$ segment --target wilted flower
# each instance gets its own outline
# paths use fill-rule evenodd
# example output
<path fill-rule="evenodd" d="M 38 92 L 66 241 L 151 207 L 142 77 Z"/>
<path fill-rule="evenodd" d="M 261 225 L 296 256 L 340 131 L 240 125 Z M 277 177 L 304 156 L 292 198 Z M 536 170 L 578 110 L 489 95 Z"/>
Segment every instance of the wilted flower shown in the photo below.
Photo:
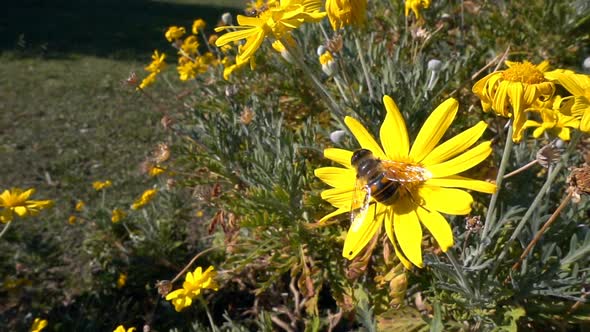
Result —
<path fill-rule="evenodd" d="M 48 325 L 48 321 L 44 319 L 39 318 L 35 318 L 35 319 L 32 326 L 31 327 L 31 332 L 38 332 L 44 329 Z"/>
<path fill-rule="evenodd" d="M 134 202 L 131 207 L 131 209 L 136 210 L 141 208 L 148 204 L 155 196 L 157 192 L 157 189 L 148 189 L 142 193 L 141 197 L 135 201 Z"/>
<path fill-rule="evenodd" d="M 442 214 L 459 215 L 468 214 L 471 210 L 472 197 L 464 188 L 491 194 L 496 188 L 494 184 L 457 175 L 479 164 L 492 153 L 491 142 L 487 141 L 470 148 L 480 138 L 487 126 L 483 121 L 441 144 L 437 145 L 454 119 L 458 109 L 458 101 L 449 98 L 435 109 L 423 125 L 411 148 L 404 120 L 395 103 L 388 95 L 383 98 L 387 114 L 380 130 L 381 147 L 358 121 L 350 117 L 345 117 L 345 123 L 366 153 L 371 153 L 380 160 L 380 168 L 387 163 L 396 167 L 391 170 L 399 181 L 399 186 L 387 204 L 377 201 L 373 195 L 365 214 L 358 214 L 354 219 L 347 234 L 342 254 L 349 259 L 355 258 L 384 224 L 386 233 L 402 263 L 408 268 L 412 264 L 422 267 L 422 225 L 428 229 L 444 252 L 453 245 L 453 234 L 450 226 Z M 316 176 L 334 188 L 323 191 L 321 196 L 338 209 L 323 217 L 320 222 L 361 207 L 355 198 L 355 185 L 357 181 L 357 171 L 352 163 L 353 151 L 331 148 L 324 151 L 324 156 L 346 167 L 324 167 L 315 170 Z M 414 177 L 419 171 L 422 177 Z"/>
<path fill-rule="evenodd" d="M 36 216 L 40 211 L 53 205 L 53 201 L 49 200 L 30 200 L 29 197 L 34 194 L 35 190 L 32 188 L 24 191 L 19 188 L 12 188 L 3 191 L 0 195 L 0 222 L 5 223 L 12 221 L 15 214 L 21 218 L 29 216 Z"/>
<path fill-rule="evenodd" d="M 202 272 L 202 268 L 198 267 L 192 272 L 188 272 L 183 283 L 183 288 L 171 292 L 166 295 L 166 300 L 171 301 L 175 308 L 175 310 L 179 312 L 192 304 L 193 299 L 200 295 L 202 290 L 209 289 L 218 290 L 218 285 L 215 280 L 217 273 L 211 265 L 205 272 Z"/>
<path fill-rule="evenodd" d="M 186 32 L 185 28 L 183 27 L 172 26 L 168 28 L 168 29 L 165 33 L 165 35 L 166 39 L 170 42 L 172 42 L 182 37 Z"/>
<path fill-rule="evenodd" d="M 100 191 L 104 189 L 108 188 L 112 186 L 112 182 L 109 180 L 105 180 L 107 181 L 97 181 L 93 182 L 92 186 L 96 191 Z"/>
<path fill-rule="evenodd" d="M 364 24 L 366 17 L 366 12 L 367 0 L 326 0 L 325 8 L 331 25 L 334 31 L 339 30 L 350 25 L 359 27 Z"/>

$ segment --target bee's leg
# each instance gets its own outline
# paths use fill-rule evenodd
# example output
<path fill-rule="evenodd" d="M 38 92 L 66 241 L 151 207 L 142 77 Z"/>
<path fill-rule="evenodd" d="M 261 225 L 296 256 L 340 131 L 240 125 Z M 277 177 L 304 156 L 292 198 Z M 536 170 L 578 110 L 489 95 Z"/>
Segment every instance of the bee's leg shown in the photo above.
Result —
<path fill-rule="evenodd" d="M 410 198 L 411 201 L 423 209 L 430 213 L 431 211 L 418 202 L 417 201 L 412 194 L 412 193 L 409 189 L 405 188 L 404 188 L 408 194 Z"/>

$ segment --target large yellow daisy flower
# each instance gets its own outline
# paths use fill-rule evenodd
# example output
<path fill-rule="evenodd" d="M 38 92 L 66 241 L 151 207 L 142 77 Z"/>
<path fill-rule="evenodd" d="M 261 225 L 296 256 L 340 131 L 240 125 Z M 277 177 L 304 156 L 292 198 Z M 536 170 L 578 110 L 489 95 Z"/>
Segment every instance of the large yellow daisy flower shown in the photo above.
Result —
<path fill-rule="evenodd" d="M 54 201 L 48 200 L 30 200 L 29 197 L 33 195 L 35 191 L 34 189 L 23 190 L 19 188 L 11 188 L 13 189 L 3 191 L 0 195 L 0 223 L 6 223 L 12 221 L 15 214 L 20 217 L 33 216 L 37 215 L 39 211 L 52 206 Z"/>
<path fill-rule="evenodd" d="M 326 0 L 325 8 L 331 25 L 334 31 L 344 28 L 344 26 L 351 25 L 359 27 L 364 24 L 366 17 L 367 0 Z"/>
<path fill-rule="evenodd" d="M 488 112 L 491 108 L 497 115 L 513 119 L 513 142 L 519 142 L 522 138 L 523 126 L 526 120 L 526 116 L 524 110 L 531 107 L 537 102 L 544 102 L 551 98 L 555 91 L 555 84 L 544 74 L 547 70 L 549 66 L 548 62 L 544 61 L 536 66 L 527 61 L 521 62 L 504 61 L 508 69 L 494 72 L 486 76 L 480 80 L 474 85 L 472 90 L 481 100 L 483 111 Z"/>
<path fill-rule="evenodd" d="M 409 268 L 413 264 L 422 268 L 422 226 L 426 227 L 444 252 L 453 245 L 453 234 L 450 226 L 442 214 L 459 215 L 467 214 L 471 211 L 472 197 L 464 188 L 492 194 L 496 188 L 494 184 L 464 177 L 458 174 L 475 166 L 488 157 L 492 151 L 491 142 L 487 141 L 471 148 L 483 133 L 487 125 L 481 122 L 443 143 L 437 145 L 452 122 L 458 110 L 458 102 L 454 99 L 448 99 L 435 109 L 424 124 L 411 147 L 404 120 L 395 103 L 388 95 L 383 98 L 387 114 L 380 130 L 381 147 L 370 134 L 356 119 L 345 117 L 346 124 L 363 149 L 370 150 L 374 156 L 383 161 L 390 161 L 407 168 L 424 169 L 427 176 L 419 181 L 409 179 L 400 174 L 400 187 L 395 194 L 395 200 L 389 206 L 371 199 L 375 206 L 368 209 L 365 218 L 355 219 L 347 234 L 342 253 L 345 258 L 353 259 L 380 230 L 385 224 L 385 231 L 402 263 Z M 324 151 L 325 157 L 345 167 L 325 167 L 316 169 L 315 174 L 323 181 L 334 188 L 323 191 L 321 196 L 338 209 L 322 218 L 321 222 L 340 214 L 349 213 L 353 204 L 354 189 L 357 178 L 356 169 L 350 164 L 353 152 L 341 149 L 329 148 Z"/>
<path fill-rule="evenodd" d="M 289 32 L 306 22 L 318 22 L 327 14 L 324 12 L 320 12 L 322 2 L 318 0 L 281 0 L 267 3 L 268 8 L 254 17 L 239 15 L 237 17 L 238 26 L 225 26 L 216 28 L 215 31 L 230 30 L 235 30 L 227 33 L 218 38 L 215 42 L 216 46 L 220 47 L 229 43 L 245 39 L 246 41 L 236 58 L 236 65 L 246 64 L 260 46 L 265 38 L 270 35 L 279 40 Z"/>

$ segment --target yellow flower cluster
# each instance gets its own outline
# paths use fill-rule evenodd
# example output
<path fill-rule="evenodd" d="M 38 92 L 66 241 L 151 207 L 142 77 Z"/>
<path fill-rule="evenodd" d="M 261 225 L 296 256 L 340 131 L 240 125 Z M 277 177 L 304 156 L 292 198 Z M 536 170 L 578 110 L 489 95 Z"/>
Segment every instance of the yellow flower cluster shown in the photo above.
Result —
<path fill-rule="evenodd" d="M 127 216 L 127 215 L 123 210 L 119 208 L 116 208 L 112 210 L 112 212 L 111 219 L 112 223 L 117 223 L 119 222 Z"/>
<path fill-rule="evenodd" d="M 139 89 L 143 89 L 152 84 L 156 81 L 156 76 L 164 69 L 166 65 L 165 60 L 166 54 L 160 54 L 156 49 L 152 56 L 152 61 L 149 65 L 145 67 L 145 70 L 149 72 L 149 75 L 143 79 L 138 88 Z"/>
<path fill-rule="evenodd" d="M 134 202 L 131 207 L 131 209 L 136 210 L 137 210 L 143 207 L 153 200 L 157 192 L 157 189 L 148 189 L 143 192 L 140 198 L 135 201 Z"/>
<path fill-rule="evenodd" d="M 15 215 L 23 218 L 29 216 L 35 216 L 42 210 L 50 207 L 53 205 L 53 201 L 49 200 L 30 200 L 29 197 L 34 194 L 35 190 L 33 189 L 23 190 L 19 188 L 12 188 L 3 191 L 0 195 L 0 223 L 8 223 L 14 219 Z"/>
<path fill-rule="evenodd" d="M 218 290 L 218 285 L 215 280 L 217 273 L 211 265 L 207 270 L 203 272 L 201 267 L 197 267 L 193 272 L 188 272 L 183 283 L 183 288 L 173 291 L 166 296 L 166 300 L 170 301 L 174 306 L 176 311 L 179 312 L 191 305 L 193 300 L 200 295 L 202 290 L 207 289 Z"/>
<path fill-rule="evenodd" d="M 536 66 L 527 61 L 520 62 L 505 61 L 508 69 L 493 72 L 478 81 L 473 87 L 473 91 L 481 100 L 482 107 L 485 112 L 492 110 L 496 115 L 512 119 L 513 131 L 512 141 L 519 142 L 523 137 L 524 131 L 528 128 L 534 128 L 533 137 L 538 138 L 545 132 L 549 132 L 564 140 L 570 140 L 570 129 L 578 129 L 584 132 L 590 132 L 590 76 L 576 73 L 572 71 L 560 69 L 548 71 L 549 64 L 546 60 Z M 557 86 L 561 86 L 570 94 L 566 96 L 556 95 Z"/>

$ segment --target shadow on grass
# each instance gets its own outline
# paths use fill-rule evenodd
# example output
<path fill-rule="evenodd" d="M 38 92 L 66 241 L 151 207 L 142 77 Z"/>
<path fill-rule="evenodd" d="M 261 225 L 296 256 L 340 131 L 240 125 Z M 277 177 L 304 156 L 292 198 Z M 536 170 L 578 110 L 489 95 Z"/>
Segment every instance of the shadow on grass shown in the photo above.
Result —
<path fill-rule="evenodd" d="M 189 29 L 196 18 L 203 18 L 208 22 L 207 32 L 211 33 L 221 14 L 227 11 L 234 13 L 239 12 L 238 8 L 216 7 L 217 1 L 198 1 L 202 3 L 209 3 L 213 5 L 198 5 L 179 0 L 167 1 L 132 0 L 26 0 L 22 1 L 11 1 L 3 6 L 0 16 L 0 52 L 19 50 L 25 55 L 41 55 L 53 58 L 68 57 L 68 53 L 125 59 L 133 59 L 150 53 L 156 48 L 166 50 L 170 47 L 164 37 L 164 33 L 167 27 L 173 25 L 183 26 Z M 240 5 L 243 1 L 234 0 L 223 3 Z"/>

